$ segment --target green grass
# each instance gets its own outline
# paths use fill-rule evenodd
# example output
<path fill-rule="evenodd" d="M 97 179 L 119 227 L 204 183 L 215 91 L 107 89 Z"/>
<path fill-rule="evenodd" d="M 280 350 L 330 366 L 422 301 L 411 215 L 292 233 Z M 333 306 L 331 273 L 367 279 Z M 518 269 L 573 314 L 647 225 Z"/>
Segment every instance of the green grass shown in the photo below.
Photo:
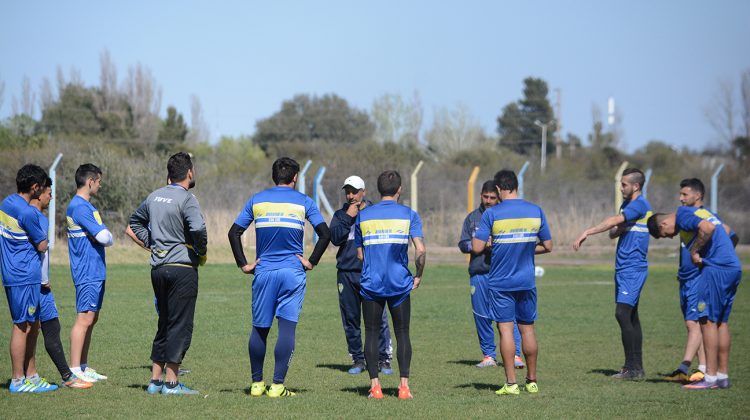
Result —
<path fill-rule="evenodd" d="M 19 418 L 34 415 L 59 418 L 84 417 L 206 417 L 407 418 L 470 418 L 512 416 L 517 418 L 684 417 L 747 417 L 750 386 L 750 325 L 749 287 L 740 286 L 731 320 L 733 339 L 731 370 L 733 389 L 707 392 L 684 391 L 674 384 L 660 381 L 657 374 L 672 371 L 681 359 L 685 337 L 673 266 L 652 269 L 641 299 L 640 313 L 643 329 L 646 382 L 619 382 L 606 376 L 621 366 L 623 355 L 614 314 L 612 270 L 605 267 L 546 267 L 547 273 L 538 283 L 539 313 L 537 332 L 540 344 L 539 394 L 498 397 L 494 393 L 504 379 L 502 368 L 478 369 L 472 366 L 481 358 L 471 314 L 467 273 L 463 266 L 429 266 L 422 285 L 413 295 L 411 332 L 414 352 L 411 382 L 415 400 L 404 402 L 395 399 L 398 376 L 382 377 L 386 400 L 373 402 L 365 398 L 369 383 L 366 374 L 348 375 L 349 360 L 338 308 L 334 265 L 326 263 L 310 273 L 294 358 L 287 377 L 287 386 L 299 393 L 294 399 L 249 398 L 250 371 L 246 345 L 250 328 L 250 280 L 231 265 L 215 265 L 202 268 L 193 342 L 184 364 L 193 371 L 182 380 L 202 392 L 206 397 L 167 397 L 146 395 L 144 389 L 149 378 L 150 346 L 156 326 L 148 268 L 144 265 L 110 265 L 103 313 L 94 333 L 90 362 L 111 379 L 87 391 L 65 389 L 45 395 L 12 395 L 0 388 L 0 418 Z M 63 328 L 63 340 L 67 352 L 69 331 L 74 318 L 73 290 L 67 268 L 56 266 L 51 274 Z M 7 348 L 10 325 L 7 308 L 0 310 L 0 342 L 4 348 L 0 362 L 0 379 L 11 377 Z M 49 379 L 60 380 L 39 339 L 38 370 Z M 273 355 L 270 345 L 266 366 L 267 382 L 273 374 Z M 275 326 L 269 341 L 275 343 Z"/>

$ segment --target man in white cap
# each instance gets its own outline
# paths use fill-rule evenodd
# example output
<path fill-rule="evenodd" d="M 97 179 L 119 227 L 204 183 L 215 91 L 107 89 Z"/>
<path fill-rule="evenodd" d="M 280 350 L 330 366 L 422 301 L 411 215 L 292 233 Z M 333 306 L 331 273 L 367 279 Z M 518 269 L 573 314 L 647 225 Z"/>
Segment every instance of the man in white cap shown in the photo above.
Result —
<path fill-rule="evenodd" d="M 354 175 L 346 178 L 342 187 L 345 193 L 346 201 L 341 209 L 334 213 L 330 227 L 332 243 L 340 248 L 337 253 L 337 282 L 341 315 L 349 352 L 353 361 L 352 367 L 347 372 L 351 374 L 358 374 L 363 372 L 366 368 L 361 335 L 361 308 L 362 298 L 360 294 L 360 280 L 362 268 L 362 262 L 357 257 L 357 249 L 354 243 L 354 225 L 359 211 L 372 203 L 365 199 L 366 192 L 364 180 L 358 176 Z M 392 354 L 391 339 L 388 324 L 387 314 L 384 310 L 379 346 L 379 370 L 386 375 L 392 374 L 391 362 Z"/>

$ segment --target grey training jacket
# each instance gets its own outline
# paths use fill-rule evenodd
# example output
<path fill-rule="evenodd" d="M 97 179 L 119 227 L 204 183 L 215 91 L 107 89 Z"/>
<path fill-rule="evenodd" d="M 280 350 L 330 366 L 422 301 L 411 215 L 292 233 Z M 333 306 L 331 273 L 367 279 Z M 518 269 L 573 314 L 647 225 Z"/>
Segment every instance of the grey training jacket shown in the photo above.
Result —
<path fill-rule="evenodd" d="M 198 256 L 206 255 L 207 249 L 207 232 L 204 220 L 198 201 L 195 196 L 181 186 L 173 184 L 161 188 L 151 193 L 132 215 L 129 222 L 131 228 L 135 234 L 151 251 L 151 266 L 155 267 L 166 264 L 184 264 L 194 266 L 198 266 Z"/>

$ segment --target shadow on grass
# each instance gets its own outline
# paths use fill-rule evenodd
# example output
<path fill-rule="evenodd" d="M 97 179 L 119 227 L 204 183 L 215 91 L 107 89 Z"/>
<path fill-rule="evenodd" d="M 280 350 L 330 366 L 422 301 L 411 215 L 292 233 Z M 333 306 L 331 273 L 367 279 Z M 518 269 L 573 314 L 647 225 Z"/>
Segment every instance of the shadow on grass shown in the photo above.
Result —
<path fill-rule="evenodd" d="M 148 385 L 136 384 L 130 384 L 132 385 L 128 385 L 128 388 L 141 390 L 144 391 L 148 388 Z"/>
<path fill-rule="evenodd" d="M 152 365 L 141 365 L 139 366 L 121 366 L 120 369 L 126 370 L 130 370 L 143 369 L 151 371 L 152 367 Z"/>
<path fill-rule="evenodd" d="M 5 389 L 9 389 L 9 383 L 3 382 L 4 383 L 0 383 L 0 388 Z"/>
<path fill-rule="evenodd" d="M 501 386 L 497 384 L 479 383 L 467 383 L 469 384 L 464 384 L 456 385 L 455 388 L 473 388 L 477 390 L 497 390 Z"/>
<path fill-rule="evenodd" d="M 338 371 L 347 372 L 351 367 L 351 365 L 339 364 L 319 364 L 315 366 L 318 368 L 325 368 Z"/>
<path fill-rule="evenodd" d="M 475 366 L 478 362 L 475 360 L 452 360 L 454 361 L 449 361 L 448 363 L 460 365 L 473 366 Z"/>
<path fill-rule="evenodd" d="M 600 374 L 606 376 L 611 376 L 615 374 L 619 373 L 619 371 L 611 369 L 593 369 L 588 373 Z"/>
<path fill-rule="evenodd" d="M 368 386 L 360 386 L 356 387 L 352 387 L 342 388 L 341 391 L 349 393 L 355 393 L 361 396 L 367 397 L 369 395 L 369 391 L 370 387 Z M 398 396 L 398 388 L 392 387 L 382 388 L 383 394 L 387 396 Z"/>

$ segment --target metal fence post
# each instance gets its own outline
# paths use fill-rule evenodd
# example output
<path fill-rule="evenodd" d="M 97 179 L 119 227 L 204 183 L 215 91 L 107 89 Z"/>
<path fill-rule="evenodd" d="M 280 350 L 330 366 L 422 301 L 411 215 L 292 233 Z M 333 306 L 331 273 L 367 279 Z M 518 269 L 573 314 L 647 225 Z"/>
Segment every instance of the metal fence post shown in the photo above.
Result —
<path fill-rule="evenodd" d="M 622 172 L 626 169 L 629 162 L 625 160 L 620 166 L 617 171 L 615 175 L 615 213 L 619 213 L 623 201 L 622 194 L 620 191 L 620 184 L 622 176 Z"/>
<path fill-rule="evenodd" d="M 305 163 L 305 164 L 302 169 L 299 173 L 298 176 L 297 189 L 300 193 L 305 194 L 306 192 L 306 180 L 305 176 L 313 161 L 309 160 Z"/>
<path fill-rule="evenodd" d="M 49 169 L 49 176 L 52 181 L 51 190 L 51 199 L 48 208 L 48 216 L 49 220 L 48 233 L 48 247 L 51 251 L 55 244 L 56 230 L 56 189 L 56 169 L 63 155 L 63 154 L 59 152 Z"/>
<path fill-rule="evenodd" d="M 467 187 L 467 212 L 472 212 L 474 208 L 474 198 L 475 194 L 474 192 L 476 179 L 478 175 L 480 170 L 480 166 L 475 166 L 472 171 L 468 180 Z"/>
<path fill-rule="evenodd" d="M 647 169 L 644 175 L 645 175 L 645 179 L 644 184 L 642 187 L 642 193 L 644 197 L 644 198 L 648 198 L 647 195 L 647 188 L 651 177 L 653 172 L 652 168 L 648 168 L 650 169 Z"/>
<path fill-rule="evenodd" d="M 725 165 L 722 163 L 717 169 L 712 176 L 711 181 L 711 209 L 713 213 L 718 213 L 718 178 Z"/>
<path fill-rule="evenodd" d="M 524 197 L 524 179 L 525 173 L 530 165 L 530 161 L 526 161 L 523 165 L 518 174 L 518 197 L 521 199 L 525 198 Z"/>
<path fill-rule="evenodd" d="M 417 179 L 417 175 L 423 165 L 424 161 L 420 160 L 411 175 L 411 207 L 416 213 L 418 210 L 418 206 Z"/>
<path fill-rule="evenodd" d="M 313 199 L 317 207 L 320 208 L 320 196 L 321 188 L 319 188 L 322 179 L 326 171 L 326 166 L 321 166 L 317 172 L 314 178 L 313 183 Z M 313 230 L 313 243 L 317 243 L 318 236 Z"/>

